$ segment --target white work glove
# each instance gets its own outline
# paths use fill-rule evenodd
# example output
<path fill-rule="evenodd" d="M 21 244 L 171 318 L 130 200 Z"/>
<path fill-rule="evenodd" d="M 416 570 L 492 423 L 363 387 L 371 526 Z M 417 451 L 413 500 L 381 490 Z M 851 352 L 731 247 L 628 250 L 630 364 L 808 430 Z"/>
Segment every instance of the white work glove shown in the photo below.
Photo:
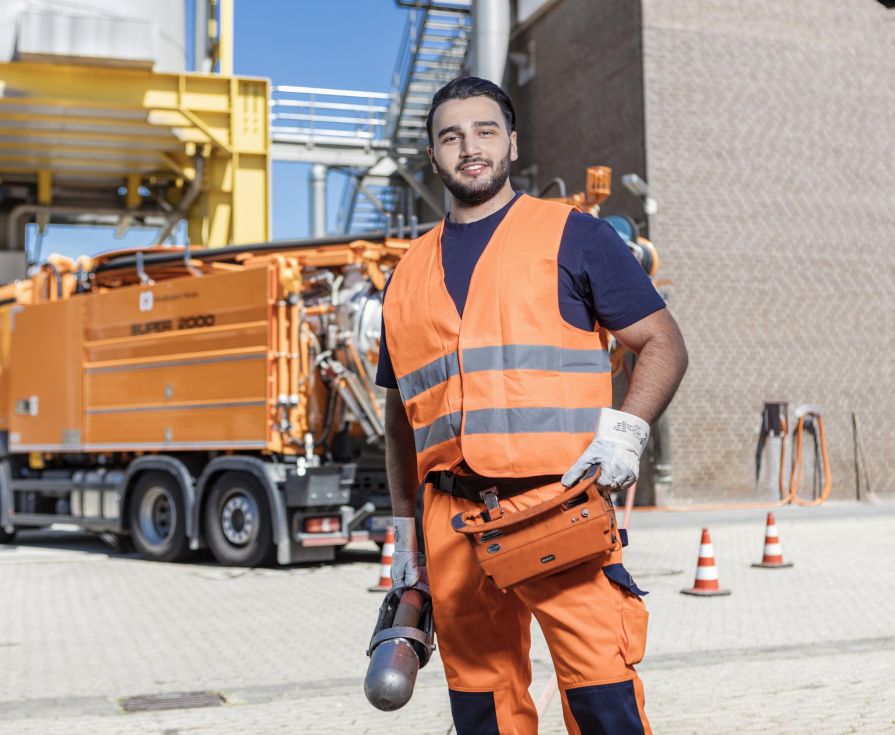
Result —
<path fill-rule="evenodd" d="M 393 587 L 414 587 L 420 582 L 428 584 L 423 554 L 418 551 L 415 522 L 415 517 L 397 517 L 393 518 L 395 537 L 395 549 L 393 553 L 390 573 Z"/>
<path fill-rule="evenodd" d="M 638 479 L 640 457 L 650 434 L 650 426 L 637 416 L 605 407 L 600 412 L 597 428 L 594 438 L 579 458 L 560 480 L 563 485 L 569 487 L 585 476 L 592 467 L 599 465 L 600 475 L 596 482 L 600 487 L 616 489 L 625 489 Z"/>

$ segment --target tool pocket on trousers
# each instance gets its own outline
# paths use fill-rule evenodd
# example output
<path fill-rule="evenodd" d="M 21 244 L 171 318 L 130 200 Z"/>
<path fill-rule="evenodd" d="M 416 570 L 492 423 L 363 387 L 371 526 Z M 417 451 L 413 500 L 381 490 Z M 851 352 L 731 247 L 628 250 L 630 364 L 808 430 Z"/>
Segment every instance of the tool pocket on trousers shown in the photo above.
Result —
<path fill-rule="evenodd" d="M 621 598 L 621 629 L 619 635 L 619 644 L 622 655 L 626 664 L 634 665 L 640 662 L 643 658 L 645 651 L 649 615 L 641 598 L 646 592 L 640 589 L 622 564 L 613 564 L 603 567 L 603 572 L 617 590 Z"/>
<path fill-rule="evenodd" d="M 622 653 L 626 664 L 633 665 L 640 663 L 644 656 L 645 652 L 649 614 L 645 609 L 642 601 L 638 598 L 628 596 L 622 611 L 623 639 Z"/>

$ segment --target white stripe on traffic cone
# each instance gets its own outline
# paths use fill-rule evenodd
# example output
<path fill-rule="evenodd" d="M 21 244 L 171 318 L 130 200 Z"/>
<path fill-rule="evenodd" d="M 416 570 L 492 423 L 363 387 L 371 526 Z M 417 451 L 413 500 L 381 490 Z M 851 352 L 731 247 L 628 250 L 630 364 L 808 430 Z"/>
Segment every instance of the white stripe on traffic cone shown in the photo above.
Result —
<path fill-rule="evenodd" d="M 793 564 L 784 562 L 782 554 L 782 547 L 780 543 L 775 520 L 773 513 L 769 512 L 767 516 L 765 539 L 762 562 L 752 564 L 753 567 L 768 568 L 784 568 L 793 566 Z"/>

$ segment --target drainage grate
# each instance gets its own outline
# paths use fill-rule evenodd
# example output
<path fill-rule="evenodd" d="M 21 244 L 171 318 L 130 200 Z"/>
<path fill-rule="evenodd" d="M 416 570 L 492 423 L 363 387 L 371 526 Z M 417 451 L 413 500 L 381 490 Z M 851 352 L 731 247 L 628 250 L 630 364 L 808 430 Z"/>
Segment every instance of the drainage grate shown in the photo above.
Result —
<path fill-rule="evenodd" d="M 185 693 L 170 693 L 147 695 L 142 695 L 121 699 L 120 704 L 125 712 L 139 712 L 191 708 L 212 707 L 219 706 L 227 701 L 219 692 L 187 692 Z"/>

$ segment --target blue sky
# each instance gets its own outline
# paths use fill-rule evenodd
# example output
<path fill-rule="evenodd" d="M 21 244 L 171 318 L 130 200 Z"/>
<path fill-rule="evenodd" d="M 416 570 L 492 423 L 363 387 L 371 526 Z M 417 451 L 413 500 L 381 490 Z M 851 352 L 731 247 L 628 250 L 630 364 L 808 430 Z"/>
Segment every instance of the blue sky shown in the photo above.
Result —
<path fill-rule="evenodd" d="M 269 77 L 272 83 L 388 92 L 408 10 L 397 7 L 391 0 L 235 0 L 235 40 L 234 73 L 244 75 Z M 308 236 L 308 165 L 280 162 L 272 165 L 272 226 L 274 239 Z M 344 176 L 334 172 L 330 177 L 328 215 L 332 226 Z"/>
<path fill-rule="evenodd" d="M 408 10 L 397 7 L 391 0 L 235 0 L 234 74 L 269 77 L 272 83 L 388 92 Z M 275 162 L 272 166 L 272 237 L 276 239 L 308 236 L 308 165 Z M 73 256 L 82 253 L 94 253 L 113 248 L 146 245 L 153 241 L 155 230 L 133 229 L 122 239 L 116 239 L 112 228 L 50 226 L 44 237 L 41 250 L 43 258 L 54 251 Z M 330 176 L 328 216 L 332 225 L 344 176 L 333 172 Z M 34 248 L 37 227 L 31 225 L 28 234 L 29 250 Z"/>

